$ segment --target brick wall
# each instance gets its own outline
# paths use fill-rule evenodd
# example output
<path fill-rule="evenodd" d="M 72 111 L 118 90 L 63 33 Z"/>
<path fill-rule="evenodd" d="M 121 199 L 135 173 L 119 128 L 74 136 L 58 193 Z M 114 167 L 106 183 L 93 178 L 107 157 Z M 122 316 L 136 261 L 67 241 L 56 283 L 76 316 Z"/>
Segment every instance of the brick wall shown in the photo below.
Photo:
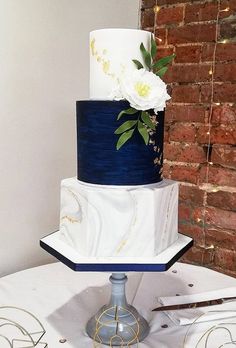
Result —
<path fill-rule="evenodd" d="M 161 8 L 156 15 L 155 35 L 159 46 L 158 57 L 176 52 L 176 57 L 165 78 L 168 84 L 172 99 L 166 110 L 165 154 L 164 172 L 166 177 L 182 182 L 180 187 L 179 218 L 179 231 L 193 237 L 196 245 L 184 256 L 183 261 L 204 265 L 236 277 L 236 126 L 236 50 L 236 0 L 209 1 L 169 0 L 157 0 L 157 5 Z M 141 16 L 142 28 L 153 31 L 155 18 L 153 9 L 156 0 L 143 0 Z M 214 53 L 216 30 L 216 21 L 219 12 L 218 33 L 215 55 L 214 85 L 212 91 L 212 64 Z M 219 8 L 222 10 L 229 7 L 229 11 L 218 12 Z"/>

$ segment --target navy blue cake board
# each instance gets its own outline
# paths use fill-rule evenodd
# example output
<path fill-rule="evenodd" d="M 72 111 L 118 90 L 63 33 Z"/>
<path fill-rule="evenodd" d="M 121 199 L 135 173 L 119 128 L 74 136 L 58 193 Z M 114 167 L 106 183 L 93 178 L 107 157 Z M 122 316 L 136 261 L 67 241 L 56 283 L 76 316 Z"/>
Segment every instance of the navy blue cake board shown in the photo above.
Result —
<path fill-rule="evenodd" d="M 178 234 L 178 239 L 169 247 L 155 257 L 88 257 L 82 256 L 59 238 L 59 231 L 56 231 L 40 240 L 40 246 L 45 250 L 74 271 L 87 272 L 126 272 L 130 271 L 145 272 L 162 272 L 167 270 L 190 248 L 193 244 L 193 239 L 182 234 Z"/>

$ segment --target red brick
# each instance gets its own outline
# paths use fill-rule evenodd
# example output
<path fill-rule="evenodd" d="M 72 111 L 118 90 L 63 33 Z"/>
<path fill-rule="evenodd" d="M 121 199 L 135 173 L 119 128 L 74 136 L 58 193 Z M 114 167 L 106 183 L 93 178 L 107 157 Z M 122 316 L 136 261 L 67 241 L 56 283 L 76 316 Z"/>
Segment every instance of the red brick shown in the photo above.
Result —
<path fill-rule="evenodd" d="M 214 102 L 230 102 L 234 103 L 236 99 L 236 84 L 226 83 L 222 84 L 215 84 L 214 89 Z"/>
<path fill-rule="evenodd" d="M 218 167 L 211 166 L 209 167 L 208 178 L 208 182 L 206 176 L 207 170 L 206 172 L 206 167 L 202 167 L 200 171 L 200 175 L 199 179 L 202 183 L 206 183 L 207 182 L 211 184 L 223 186 L 236 187 L 236 171 L 229 169 Z"/>
<path fill-rule="evenodd" d="M 195 42 L 199 43 L 200 42 L 211 42 L 215 40 L 215 32 L 216 28 L 215 24 L 195 24 L 193 25 L 188 25 L 181 27 L 171 28 L 169 29 L 168 38 L 168 43 L 175 44 L 184 43 Z"/>
<path fill-rule="evenodd" d="M 167 29 L 165 28 L 158 28 L 155 30 L 155 34 L 156 40 L 157 45 L 165 45 L 167 36 Z"/>
<path fill-rule="evenodd" d="M 166 109 L 165 112 L 165 121 L 168 122 L 176 121 L 185 122 L 203 122 L 205 121 L 206 111 L 205 107 L 200 106 L 196 105 L 177 105 L 169 104 Z"/>
<path fill-rule="evenodd" d="M 213 207 L 207 206 L 206 208 L 202 207 L 198 207 L 193 210 L 192 215 L 192 219 L 194 223 L 201 225 L 201 226 L 205 224 L 207 228 L 208 227 L 214 226 L 223 229 L 230 230 L 234 230 L 236 225 L 236 212 L 234 212 Z"/>
<path fill-rule="evenodd" d="M 224 43 L 218 43 L 216 47 L 216 55 L 215 57 L 216 61 L 220 61 L 224 62 L 231 61 L 235 61 L 236 53 L 236 47 L 235 43 L 228 43 L 222 44 Z M 203 62 L 206 61 L 213 61 L 214 44 L 210 43 L 208 43 L 203 45 L 202 50 L 202 54 L 201 58 Z"/>
<path fill-rule="evenodd" d="M 141 8 L 142 7 L 144 9 L 149 8 L 153 8 L 154 4 L 155 6 L 156 0 L 142 0 Z"/>
<path fill-rule="evenodd" d="M 223 0 L 221 4 L 221 8 L 222 10 L 226 8 L 228 6 L 230 10 L 231 11 L 232 11 L 236 10 L 236 0 Z"/>
<path fill-rule="evenodd" d="M 204 191 L 200 189 L 196 186 L 187 186 L 183 184 L 180 185 L 179 197 L 181 201 L 184 201 L 188 203 L 189 204 L 193 204 L 202 205 L 203 203 L 204 195 Z"/>
<path fill-rule="evenodd" d="M 170 166 L 169 164 L 164 162 L 163 165 L 163 174 L 164 178 L 169 178 L 169 180 L 171 176 L 170 173 Z"/>
<path fill-rule="evenodd" d="M 176 47 L 176 55 L 175 62 L 178 63 L 197 63 L 200 61 L 201 49 L 201 45 L 185 45 L 187 46 L 182 46 Z"/>
<path fill-rule="evenodd" d="M 216 66 L 214 78 L 214 92 L 213 101 L 221 105 L 213 105 L 213 111 L 210 116 L 209 109 L 211 98 L 211 77 L 209 73 L 212 63 L 215 44 L 215 24 L 217 5 L 215 1 L 205 2 L 185 0 L 158 0 L 158 5 L 162 7 L 157 16 L 156 34 L 162 41 L 156 40 L 158 47 L 157 59 L 173 53 L 178 54 L 164 79 L 169 83 L 167 91 L 172 91 L 172 100 L 167 105 L 165 117 L 165 138 L 166 142 L 165 153 L 167 159 L 164 163 L 164 176 L 182 182 L 180 186 L 180 215 L 179 232 L 192 236 L 195 240 L 195 245 L 184 257 L 185 262 L 203 264 L 236 277 L 236 256 L 231 254 L 235 250 L 236 234 L 235 210 L 236 206 L 236 193 L 232 191 L 236 184 L 235 136 L 234 131 L 236 123 L 236 69 L 234 65 L 236 54 L 236 46 L 234 42 L 216 43 Z M 222 10 L 229 5 L 230 11 L 220 13 L 219 40 L 232 38 L 236 36 L 235 20 L 236 0 L 222 0 L 220 5 Z M 145 15 L 146 29 L 151 31 L 154 23 L 153 7 L 155 0 L 142 0 L 144 12 L 149 11 Z M 210 157 L 211 165 L 206 166 L 206 151 L 208 144 L 208 121 L 211 125 L 210 140 Z M 214 244 L 216 249 L 208 250 L 203 248 L 205 241 L 207 246 Z M 181 9 L 185 6 L 185 25 L 183 25 Z M 187 149 L 183 148 L 184 143 L 193 143 Z M 207 184 L 207 190 L 204 185 L 200 186 L 202 190 L 197 186 L 202 183 Z M 195 127 L 199 138 L 195 138 Z M 217 186 L 226 186 L 223 190 Z M 204 209 L 205 198 L 207 205 Z M 196 184 L 191 186 L 185 183 Z M 211 185 L 214 190 L 210 191 Z M 215 252 L 217 256 L 214 261 Z"/>
<path fill-rule="evenodd" d="M 177 102 L 192 103 L 199 102 L 200 94 L 200 87 L 197 85 L 191 86 L 193 85 L 181 85 L 177 86 L 174 86 L 172 90 L 172 102 Z"/>
<path fill-rule="evenodd" d="M 230 230 L 235 230 L 236 222 L 236 212 L 234 212 L 217 208 L 211 207 L 207 207 L 205 213 L 205 220 L 207 225 L 211 226 L 215 226 L 219 228 Z"/>
<path fill-rule="evenodd" d="M 229 124 L 236 123 L 236 108 L 235 106 L 223 105 L 221 106 L 215 106 L 213 109 L 212 117 L 211 119 L 211 123 L 216 124 L 225 124 L 225 125 Z"/>
<path fill-rule="evenodd" d="M 156 21 L 157 25 L 162 25 L 178 23 L 182 21 L 183 19 L 183 11 L 184 7 L 182 6 L 177 6 L 175 7 L 167 7 L 169 8 L 162 7 L 158 13 L 157 12 Z"/>
<path fill-rule="evenodd" d="M 169 127 L 167 126 L 165 126 L 164 133 L 164 142 L 169 142 Z"/>
<path fill-rule="evenodd" d="M 204 151 L 202 147 L 195 144 L 187 145 L 178 144 L 170 143 L 166 143 L 165 146 L 164 155 L 165 153 L 165 158 L 172 161 L 192 163 L 202 163 L 206 162 L 206 156 Z"/>
<path fill-rule="evenodd" d="M 209 75 L 209 71 L 212 67 L 209 65 L 198 65 L 195 64 L 191 65 L 180 64 L 176 65 L 172 65 L 168 70 L 168 71 L 165 76 L 165 81 L 168 83 L 173 82 L 177 82 L 179 83 L 184 82 L 188 83 L 189 82 L 199 82 L 210 81 L 211 79 L 211 75 Z"/>
<path fill-rule="evenodd" d="M 209 103 L 211 100 L 212 89 L 211 88 L 211 84 L 205 84 L 201 86 L 201 102 L 204 103 Z"/>
<path fill-rule="evenodd" d="M 181 123 L 177 123 L 170 127 L 169 134 L 169 139 L 170 141 L 183 142 L 195 142 L 196 130 L 194 125 L 185 124 Z"/>
<path fill-rule="evenodd" d="M 214 83 L 213 100 L 213 102 L 218 103 L 226 102 L 230 103 L 234 103 L 236 99 L 236 82 L 235 84 L 227 82 L 223 83 Z M 205 103 L 211 101 L 211 95 L 212 93 L 211 84 L 205 84 L 201 86 L 201 102 Z"/>
<path fill-rule="evenodd" d="M 221 248 L 223 249 L 236 250 L 236 233 L 231 231 L 223 230 L 210 227 L 212 228 L 206 228 L 205 231 L 206 244 L 210 246 L 211 245 L 215 245 L 213 246 Z"/>
<path fill-rule="evenodd" d="M 216 81 L 226 81 L 235 82 L 236 80 L 236 65 L 233 61 L 232 63 L 220 63 L 216 64 L 214 79 Z"/>
<path fill-rule="evenodd" d="M 180 1 L 178 0 L 158 0 L 157 3 L 158 6 L 166 6 L 166 4 L 168 8 L 168 5 L 179 5 Z M 181 4 L 184 3 L 188 2 L 190 0 L 181 0 Z"/>
<path fill-rule="evenodd" d="M 154 19 L 155 15 L 153 9 L 151 8 L 152 9 L 147 9 L 143 11 L 142 12 L 141 17 L 141 21 L 142 27 L 146 28 L 147 27 L 153 27 L 154 23 Z"/>
<path fill-rule="evenodd" d="M 196 137 L 198 143 L 202 144 L 206 144 L 210 141 L 211 144 L 227 144 L 234 145 L 236 142 L 236 129 L 232 126 L 223 126 L 225 125 L 217 126 L 212 126 L 211 125 L 210 130 L 208 125 L 199 126 Z M 210 133 L 210 138 L 207 132 L 209 131 Z"/>
<path fill-rule="evenodd" d="M 209 126 L 207 125 L 202 125 L 198 127 L 196 134 L 196 139 L 198 143 L 203 144 L 208 144 L 209 142 L 209 134 L 206 133 L 209 132 Z M 210 131 L 212 128 L 213 127 L 210 127 Z"/>
<path fill-rule="evenodd" d="M 212 264 L 212 263 L 214 259 L 214 251 L 210 250 L 207 250 L 198 246 L 198 247 L 193 246 L 181 259 L 181 260 L 185 262 L 189 262 L 197 264 L 201 264 L 208 265 Z"/>
<path fill-rule="evenodd" d="M 207 203 L 208 205 L 216 207 L 221 208 L 223 207 L 225 210 L 229 210 L 236 211 L 236 194 L 235 192 L 219 191 L 217 192 L 211 192 L 207 193 Z"/>
<path fill-rule="evenodd" d="M 180 1 L 178 0 L 158 0 L 157 4 L 160 5 L 168 5 L 179 4 Z M 189 0 L 181 0 L 181 3 L 185 3 L 190 1 Z"/>
<path fill-rule="evenodd" d="M 221 3 L 220 10 L 221 8 L 220 18 L 223 18 L 231 16 L 235 12 L 236 8 L 236 1 L 234 0 L 222 0 Z M 225 12 L 221 10 L 223 10 L 227 8 L 229 8 L 229 11 Z"/>
<path fill-rule="evenodd" d="M 231 250 L 217 248 L 216 252 L 215 253 L 215 263 L 216 265 L 221 267 L 222 268 L 226 268 L 233 271 L 236 271 L 236 252 Z"/>
<path fill-rule="evenodd" d="M 158 47 L 157 53 L 156 60 L 170 55 L 173 54 L 174 50 L 173 47 Z"/>
<path fill-rule="evenodd" d="M 179 203 L 178 210 L 179 211 L 178 216 L 179 221 L 190 221 L 191 213 L 191 207 L 188 206 L 188 205 L 181 203 Z"/>
<path fill-rule="evenodd" d="M 218 11 L 218 7 L 216 2 L 207 2 L 209 3 L 197 4 L 188 4 L 186 5 L 185 14 L 185 21 L 186 23 L 193 22 L 198 22 L 205 21 L 216 20 Z"/>
<path fill-rule="evenodd" d="M 186 235 L 194 239 L 194 244 L 197 245 L 203 246 L 205 242 L 204 233 L 204 232 L 203 228 L 197 225 L 194 225 L 187 223 L 188 224 L 184 223 L 184 224 L 180 222 L 179 225 L 179 233 Z"/>
<path fill-rule="evenodd" d="M 206 43 L 208 44 L 203 44 L 202 49 L 201 55 L 201 59 L 203 62 L 207 61 L 211 61 L 212 63 L 213 59 L 214 49 L 214 44 L 210 43 Z"/>
<path fill-rule="evenodd" d="M 227 146 L 220 146 L 222 147 L 217 146 L 213 146 L 211 156 L 211 160 L 214 164 L 218 164 L 224 167 L 233 168 L 231 169 L 236 169 L 236 149 L 235 147 Z"/>
<path fill-rule="evenodd" d="M 197 184 L 199 179 L 198 180 L 199 174 L 199 169 L 198 167 L 194 167 L 190 165 L 184 165 L 186 166 L 180 165 L 176 165 L 171 168 L 171 179 L 179 181 L 193 183 L 193 184 Z"/>
<path fill-rule="evenodd" d="M 194 223 L 199 225 L 202 226 L 204 225 L 205 215 L 205 210 L 207 210 L 203 207 L 197 207 L 193 210 L 192 215 L 192 220 Z"/>
<path fill-rule="evenodd" d="M 217 44 L 216 53 L 216 60 L 219 61 L 228 61 L 232 60 L 235 61 L 236 53 L 236 47 L 235 43 L 226 43 L 224 44 Z"/>

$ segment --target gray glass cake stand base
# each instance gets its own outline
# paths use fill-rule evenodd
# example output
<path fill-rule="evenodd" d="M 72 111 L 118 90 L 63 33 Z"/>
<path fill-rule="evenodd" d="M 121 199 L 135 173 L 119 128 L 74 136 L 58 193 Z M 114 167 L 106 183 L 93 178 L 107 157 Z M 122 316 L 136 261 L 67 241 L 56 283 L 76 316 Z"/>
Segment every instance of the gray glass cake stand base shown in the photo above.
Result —
<path fill-rule="evenodd" d="M 103 306 L 88 322 L 86 326 L 86 330 L 88 334 L 94 341 L 94 347 L 100 347 L 99 343 L 111 346 L 129 347 L 142 341 L 149 334 L 149 326 L 147 322 L 132 305 L 128 304 L 125 295 L 125 284 L 127 280 L 125 273 L 130 271 L 143 272 L 159 272 L 168 270 L 193 244 L 193 239 L 179 233 L 178 240 L 156 257 L 142 258 L 125 257 L 120 259 L 112 257 L 85 257 L 78 254 L 74 249 L 63 242 L 60 238 L 59 230 L 41 239 L 40 242 L 41 247 L 54 256 L 59 260 L 75 271 L 98 272 L 111 272 L 110 281 L 112 285 L 110 300 L 108 304 Z"/>
<path fill-rule="evenodd" d="M 109 304 L 102 307 L 88 322 L 86 327 L 86 331 L 93 340 L 106 345 L 113 346 L 129 346 L 133 344 L 136 344 L 144 339 L 149 334 L 149 326 L 147 322 L 138 312 L 135 308 L 127 303 L 125 293 L 125 284 L 127 280 L 127 276 L 123 273 L 112 273 L 110 280 L 112 284 L 111 298 Z"/>

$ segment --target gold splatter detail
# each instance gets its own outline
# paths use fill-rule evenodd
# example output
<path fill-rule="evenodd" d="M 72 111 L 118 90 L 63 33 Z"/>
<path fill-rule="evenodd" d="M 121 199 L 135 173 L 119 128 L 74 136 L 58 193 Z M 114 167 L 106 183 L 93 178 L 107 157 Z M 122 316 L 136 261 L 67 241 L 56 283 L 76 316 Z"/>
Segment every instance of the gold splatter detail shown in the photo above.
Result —
<path fill-rule="evenodd" d="M 154 160 L 154 164 L 156 165 L 160 165 L 161 163 L 159 158 L 157 156 Z"/>
<path fill-rule="evenodd" d="M 67 220 L 72 223 L 76 223 L 81 222 L 79 220 L 71 217 L 67 215 L 66 215 L 61 218 L 61 222 L 63 220 Z"/>
<path fill-rule="evenodd" d="M 106 75 L 109 71 L 110 67 L 110 62 L 108 61 L 103 61 L 103 70 Z"/>
<path fill-rule="evenodd" d="M 95 38 L 93 38 L 90 42 L 90 46 L 93 57 L 95 54 Z"/>
<path fill-rule="evenodd" d="M 127 240 L 125 240 L 121 242 L 119 247 L 118 248 L 116 253 L 119 253 L 124 246 L 127 242 Z"/>

